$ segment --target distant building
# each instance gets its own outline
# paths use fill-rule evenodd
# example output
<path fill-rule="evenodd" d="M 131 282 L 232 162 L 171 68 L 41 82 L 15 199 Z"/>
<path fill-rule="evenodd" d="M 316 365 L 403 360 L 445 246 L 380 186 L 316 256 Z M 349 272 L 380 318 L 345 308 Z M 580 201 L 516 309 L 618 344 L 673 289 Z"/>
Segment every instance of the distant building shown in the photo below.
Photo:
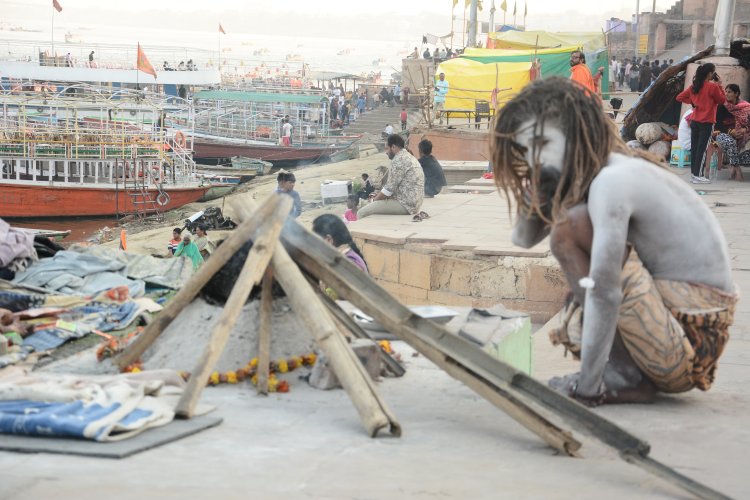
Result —
<path fill-rule="evenodd" d="M 640 28 L 634 19 L 629 21 L 613 18 L 606 21 L 606 25 L 611 53 L 620 59 L 631 58 L 636 54 L 640 57 L 659 58 L 661 54 L 669 53 L 670 57 L 677 60 L 697 52 L 710 45 L 714 44 L 713 27 L 718 0 L 679 0 L 665 12 L 641 12 L 639 18 Z M 733 38 L 747 37 L 750 26 L 750 0 L 736 0 L 735 19 Z"/>

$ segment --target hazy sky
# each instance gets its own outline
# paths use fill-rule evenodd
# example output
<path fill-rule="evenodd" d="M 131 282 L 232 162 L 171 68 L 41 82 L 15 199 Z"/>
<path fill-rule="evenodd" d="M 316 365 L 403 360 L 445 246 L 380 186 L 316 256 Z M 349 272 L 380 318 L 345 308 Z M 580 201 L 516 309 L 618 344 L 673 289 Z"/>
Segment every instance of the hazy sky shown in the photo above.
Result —
<path fill-rule="evenodd" d="M 362 2 L 355 0 L 284 0 L 278 1 L 232 0 L 59 0 L 64 9 L 55 23 L 69 23 L 73 26 L 108 25 L 200 29 L 211 30 L 214 23 L 221 22 L 228 31 L 234 33 L 285 34 L 372 39 L 411 38 L 428 32 L 439 35 L 450 33 L 452 0 L 382 0 Z M 635 11 L 635 0 L 530 0 L 528 6 L 527 29 L 539 29 L 551 31 L 601 30 L 609 17 L 629 18 Z M 52 0 L 0 0 L 0 22 L 42 28 L 49 25 Z M 658 0 L 657 11 L 664 11 L 675 2 L 670 0 Z M 484 0 L 485 10 L 479 14 L 481 21 L 488 21 L 490 0 Z M 496 22 L 502 22 L 501 0 L 496 0 Z M 512 22 L 513 0 L 508 0 L 507 22 Z M 518 3 L 518 24 L 522 22 L 524 4 L 523 0 Z M 641 1 L 641 11 L 651 11 L 652 2 Z M 463 16 L 461 0 L 454 13 Z"/>

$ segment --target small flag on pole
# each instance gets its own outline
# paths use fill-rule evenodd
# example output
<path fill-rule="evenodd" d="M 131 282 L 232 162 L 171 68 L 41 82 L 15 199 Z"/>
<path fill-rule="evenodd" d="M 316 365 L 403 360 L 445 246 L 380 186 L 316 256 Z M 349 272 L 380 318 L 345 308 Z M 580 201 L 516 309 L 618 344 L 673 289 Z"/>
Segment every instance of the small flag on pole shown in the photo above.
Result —
<path fill-rule="evenodd" d="M 62 11 L 63 10 L 61 4 L 57 1 L 59 0 L 52 0 L 52 3 L 53 7 L 58 13 Z"/>
<path fill-rule="evenodd" d="M 517 2 L 514 2 L 514 8 L 513 15 L 515 16 L 517 12 Z"/>
<path fill-rule="evenodd" d="M 157 77 L 156 72 L 154 68 L 151 64 L 138 42 L 137 57 L 137 70 L 150 74 L 156 79 Z"/>
<path fill-rule="evenodd" d="M 525 2 L 524 15 L 524 19 L 526 18 L 528 11 L 528 7 L 527 2 Z"/>
<path fill-rule="evenodd" d="M 227 34 L 226 33 L 221 24 L 219 24 L 219 32 L 223 34 Z"/>
<path fill-rule="evenodd" d="M 504 0 L 503 1 L 500 7 L 502 11 L 507 13 L 507 2 L 508 1 Z"/>

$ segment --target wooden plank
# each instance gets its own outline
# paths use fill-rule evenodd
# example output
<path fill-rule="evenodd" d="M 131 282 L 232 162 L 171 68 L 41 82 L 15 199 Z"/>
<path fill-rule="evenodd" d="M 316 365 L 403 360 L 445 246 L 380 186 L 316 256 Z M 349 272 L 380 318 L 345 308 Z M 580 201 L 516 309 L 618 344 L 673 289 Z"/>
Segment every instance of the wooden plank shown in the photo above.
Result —
<path fill-rule="evenodd" d="M 205 285 L 250 238 L 255 231 L 270 217 L 280 209 L 281 197 L 277 196 L 271 196 L 252 215 L 244 220 L 217 249 L 167 304 L 154 321 L 145 328 L 113 361 L 122 369 L 135 362 L 177 316 L 183 308 L 189 304 L 198 294 Z"/>
<path fill-rule="evenodd" d="M 270 264 L 266 269 L 262 282 L 260 312 L 260 322 L 258 342 L 257 389 L 258 394 L 268 395 L 268 381 L 270 362 L 270 352 L 272 313 L 273 299 L 272 294 L 273 280 L 274 280 L 272 267 Z"/>
<path fill-rule="evenodd" d="M 205 350 L 198 362 L 176 407 L 175 412 L 179 417 L 191 418 L 208 379 L 225 348 L 231 332 L 252 289 L 261 279 L 270 261 L 280 233 L 282 224 L 292 206 L 292 199 L 287 197 L 279 205 L 279 210 L 270 216 L 267 221 L 256 233 L 253 239 L 254 242 L 236 282 L 225 304 L 218 322 L 215 326 Z"/>
<path fill-rule="evenodd" d="M 282 242 L 299 265 L 309 273 L 333 287 L 343 296 L 390 331 L 409 343 L 431 360 L 436 349 L 446 360 L 460 366 L 489 383 L 493 389 L 507 392 L 515 398 L 527 400 L 544 407 L 587 432 L 605 444 L 616 449 L 624 459 L 675 484 L 693 495 L 699 494 L 696 485 L 701 487 L 701 497 L 705 493 L 707 498 L 725 498 L 721 494 L 648 457 L 651 445 L 570 398 L 555 391 L 516 369 L 488 355 L 463 339 L 451 334 L 441 326 L 418 316 L 396 300 L 371 279 L 348 262 L 346 258 L 292 220 L 288 220 L 282 234 Z M 517 421 L 531 430 L 524 412 Z"/>

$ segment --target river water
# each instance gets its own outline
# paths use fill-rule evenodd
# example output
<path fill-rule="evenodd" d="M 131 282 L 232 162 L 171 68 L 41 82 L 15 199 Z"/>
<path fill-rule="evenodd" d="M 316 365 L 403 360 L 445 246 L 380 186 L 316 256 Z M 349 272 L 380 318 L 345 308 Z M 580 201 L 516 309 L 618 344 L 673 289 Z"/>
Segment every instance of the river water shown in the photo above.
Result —
<path fill-rule="evenodd" d="M 13 227 L 54 230 L 70 230 L 71 234 L 62 242 L 66 246 L 73 243 L 84 242 L 93 236 L 100 230 L 105 227 L 114 228 L 118 227 L 117 219 L 104 217 L 98 218 L 88 218 L 41 219 L 25 220 L 14 220 L 9 222 Z"/>

